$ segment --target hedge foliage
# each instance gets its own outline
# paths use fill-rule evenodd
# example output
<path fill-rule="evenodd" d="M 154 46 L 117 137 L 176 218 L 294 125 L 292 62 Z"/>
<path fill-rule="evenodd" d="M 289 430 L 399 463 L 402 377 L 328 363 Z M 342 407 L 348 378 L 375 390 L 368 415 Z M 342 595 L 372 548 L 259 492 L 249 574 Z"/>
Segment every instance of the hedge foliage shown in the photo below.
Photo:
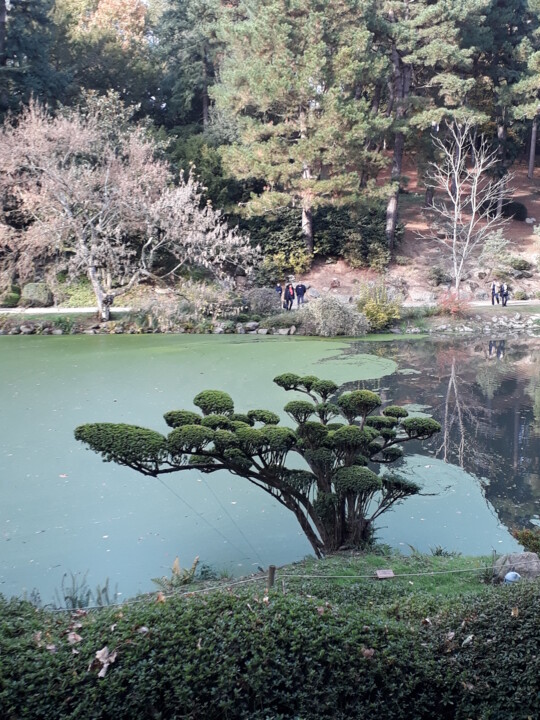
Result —
<path fill-rule="evenodd" d="M 3 720 L 97 720 L 218 719 L 241 720 L 342 720 L 359 717 L 438 720 L 524 720 L 537 717 L 539 703 L 538 650 L 540 587 L 536 584 L 488 588 L 478 596 L 454 601 L 429 618 L 421 616 L 411 602 L 379 610 L 366 602 L 365 585 L 329 586 L 331 601 L 323 597 L 273 591 L 268 595 L 251 588 L 199 596 L 176 597 L 163 602 L 151 600 L 92 613 L 52 614 L 20 601 L 0 600 L 0 704 Z M 441 599 L 432 598 L 440 609 Z"/>

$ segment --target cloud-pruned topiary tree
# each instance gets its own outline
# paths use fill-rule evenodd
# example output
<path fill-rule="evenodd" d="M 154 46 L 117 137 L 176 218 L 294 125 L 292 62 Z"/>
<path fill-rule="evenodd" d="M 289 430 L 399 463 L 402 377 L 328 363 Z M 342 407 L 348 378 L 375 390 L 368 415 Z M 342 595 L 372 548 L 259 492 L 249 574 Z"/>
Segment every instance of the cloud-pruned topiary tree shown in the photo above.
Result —
<path fill-rule="evenodd" d="M 411 440 L 426 440 L 440 430 L 440 424 L 431 418 L 410 418 L 404 408 L 392 405 L 385 407 L 380 415 L 373 414 L 381 405 L 380 396 L 366 389 L 337 394 L 338 386 L 331 381 L 286 372 L 273 380 L 283 390 L 300 392 L 310 399 L 290 401 L 283 409 L 296 424 L 295 428 L 279 426 L 279 416 L 267 410 L 251 410 L 246 414 L 236 414 L 232 398 L 223 391 L 205 390 L 193 399 L 201 414 L 188 410 L 167 412 L 164 417 L 172 431 L 166 436 L 152 430 L 124 424 L 94 423 L 76 427 L 75 437 L 108 461 L 129 467 L 144 475 L 153 476 L 194 469 L 204 473 L 226 470 L 247 480 L 268 493 L 293 513 L 318 557 L 344 547 L 360 548 L 372 540 L 374 524 L 379 516 L 404 499 L 419 492 L 418 484 L 393 474 L 376 474 L 368 465 L 393 463 L 403 455 L 403 444 Z M 304 459 L 304 469 L 289 468 L 287 462 L 293 453 Z"/>

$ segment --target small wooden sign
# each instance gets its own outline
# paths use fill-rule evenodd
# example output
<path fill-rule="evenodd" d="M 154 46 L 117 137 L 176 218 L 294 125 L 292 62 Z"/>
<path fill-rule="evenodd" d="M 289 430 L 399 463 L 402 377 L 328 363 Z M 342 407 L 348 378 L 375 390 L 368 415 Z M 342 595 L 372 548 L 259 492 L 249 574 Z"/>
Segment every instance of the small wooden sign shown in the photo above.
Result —
<path fill-rule="evenodd" d="M 394 573 L 392 569 L 379 569 L 375 571 L 376 573 L 376 577 L 379 579 L 385 579 L 392 578 L 394 577 Z"/>

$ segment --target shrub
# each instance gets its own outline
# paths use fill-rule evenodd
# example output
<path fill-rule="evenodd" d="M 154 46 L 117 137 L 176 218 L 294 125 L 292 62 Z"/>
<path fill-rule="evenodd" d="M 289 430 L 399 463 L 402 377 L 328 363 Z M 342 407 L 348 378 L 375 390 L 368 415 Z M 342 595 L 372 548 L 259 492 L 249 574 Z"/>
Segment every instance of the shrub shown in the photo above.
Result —
<path fill-rule="evenodd" d="M 396 297 L 392 298 L 385 284 L 368 285 L 363 286 L 357 305 L 359 311 L 363 313 L 369 321 L 373 330 L 381 330 L 388 327 L 392 321 L 400 318 L 400 305 Z"/>
<path fill-rule="evenodd" d="M 479 258 L 480 264 L 485 267 L 490 269 L 497 265 L 505 266 L 508 262 L 509 254 L 508 250 L 509 242 L 505 237 L 501 228 L 488 234 L 482 248 Z"/>
<path fill-rule="evenodd" d="M 263 287 L 258 288 L 253 288 L 247 291 L 244 296 L 246 301 L 246 303 L 251 311 L 264 316 L 275 312 L 277 307 L 280 306 L 280 296 L 273 288 Z"/>
<path fill-rule="evenodd" d="M 21 293 L 19 288 L 15 286 L 11 286 L 10 290 L 0 296 L 0 307 L 5 308 L 13 308 L 17 306 L 20 299 Z"/>
<path fill-rule="evenodd" d="M 518 221 L 524 221 L 528 216 L 528 212 L 526 207 L 523 203 L 516 201 L 508 201 L 503 204 L 502 210 L 502 214 L 504 217 L 511 218 Z"/>
<path fill-rule="evenodd" d="M 296 318 L 307 334 L 328 337 L 341 335 L 348 336 L 362 335 L 368 332 L 370 326 L 368 320 L 352 304 L 346 304 L 330 295 L 326 295 L 311 302 L 297 311 Z"/>
<path fill-rule="evenodd" d="M 90 283 L 86 278 L 82 278 L 70 283 L 61 276 L 58 282 L 54 287 L 54 294 L 56 303 L 64 307 L 75 307 L 96 306 L 96 298 Z"/>
<path fill-rule="evenodd" d="M 407 266 L 411 264 L 411 258 L 401 255 L 396 255 L 394 259 L 395 263 L 399 266 Z"/>
<path fill-rule="evenodd" d="M 513 537 L 523 546 L 526 551 L 535 553 L 540 556 L 540 530 L 536 529 L 525 529 L 512 531 Z"/>
<path fill-rule="evenodd" d="M 523 221 L 528 217 L 528 212 L 526 206 L 520 202 L 507 199 L 503 201 L 502 210 L 502 216 L 506 218 L 513 218 L 514 220 Z M 485 202 L 481 207 L 482 212 L 489 209 L 490 214 L 494 214 L 496 212 L 497 204 L 494 200 L 489 206 Z"/>
<path fill-rule="evenodd" d="M 521 290 L 515 290 L 513 294 L 513 298 L 516 300 L 527 300 L 528 296 L 526 292 Z"/>
<path fill-rule="evenodd" d="M 454 290 L 444 293 L 438 300 L 438 306 L 440 314 L 455 316 L 462 316 L 466 315 L 470 307 L 469 299 L 461 294 L 459 294 Z"/>
<path fill-rule="evenodd" d="M 507 261 L 507 264 L 513 269 L 519 271 L 527 271 L 531 270 L 532 266 L 530 262 L 523 258 L 515 256 L 510 256 Z"/>
<path fill-rule="evenodd" d="M 389 264 L 390 256 L 385 230 L 385 206 L 372 204 L 357 208 L 344 207 L 340 208 L 330 207 L 319 208 L 314 215 L 315 236 L 314 241 L 314 254 L 324 257 L 342 257 L 354 267 L 370 267 L 380 272 Z M 257 282 L 264 285 L 291 272 L 301 274 L 309 268 L 312 258 L 306 253 L 298 211 L 294 209 L 286 209 L 270 217 L 258 217 L 243 221 L 242 225 L 249 233 L 254 244 L 260 245 L 265 256 L 265 260 L 258 273 Z M 397 235 L 398 241 L 403 233 L 403 226 L 399 225 Z"/>
<path fill-rule="evenodd" d="M 434 266 L 429 269 L 428 274 L 428 280 L 433 286 L 446 285 L 452 282 L 451 276 L 439 266 Z"/>
<path fill-rule="evenodd" d="M 116 718 L 145 720 L 184 717 L 194 720 L 293 720 L 343 720 L 368 717 L 390 720 L 460 720 L 464 719 L 521 720 L 538 716 L 538 606 L 540 595 L 537 583 L 487 588 L 476 597 L 465 597 L 450 603 L 412 591 L 410 585 L 401 586 L 401 595 L 393 605 L 385 598 L 395 580 L 376 583 L 377 597 L 361 582 L 332 583 L 323 577 L 320 590 L 313 580 L 296 591 L 264 593 L 252 586 L 196 596 L 173 596 L 162 602 L 159 595 L 133 604 L 86 614 L 52 614 L 25 602 L 0 599 L 0 616 L 2 621 L 0 702 L 6 718 L 62 720 Z M 383 604 L 386 612 L 375 612 Z"/>

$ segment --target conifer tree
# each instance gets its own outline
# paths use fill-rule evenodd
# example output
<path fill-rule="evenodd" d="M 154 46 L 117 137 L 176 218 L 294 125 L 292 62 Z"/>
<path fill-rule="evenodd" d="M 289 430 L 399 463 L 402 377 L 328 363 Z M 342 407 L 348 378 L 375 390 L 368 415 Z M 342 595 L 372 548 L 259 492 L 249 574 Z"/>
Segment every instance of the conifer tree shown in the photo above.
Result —
<path fill-rule="evenodd" d="M 312 254 L 314 241 L 313 212 L 318 206 L 338 203 L 357 194 L 361 170 L 373 177 L 382 164 L 381 157 L 367 145 L 374 136 L 380 136 L 388 124 L 387 118 L 372 112 L 372 93 L 377 80 L 385 71 L 387 62 L 378 52 L 366 23 L 371 4 L 352 0 L 295 0 L 260 0 L 257 4 L 242 2 L 221 22 L 221 34 L 228 46 L 219 70 L 219 82 L 212 91 L 218 107 L 238 117 L 240 140 L 224 150 L 225 166 L 238 178 L 261 178 L 265 184 L 263 193 L 251 198 L 247 211 L 260 214 L 291 206 L 297 208 L 307 252 Z"/>
<path fill-rule="evenodd" d="M 164 84 L 166 88 L 168 105 L 167 112 L 172 122 L 194 118 L 206 127 L 210 117 L 210 102 L 209 91 L 215 80 L 216 55 L 224 48 L 217 35 L 217 24 L 221 9 L 219 0 L 168 0 L 163 13 L 162 13 L 157 31 L 160 39 L 160 54 L 165 65 Z"/>
<path fill-rule="evenodd" d="M 485 0 L 462 0 L 450 3 L 445 0 L 389 0 L 378 6 L 377 26 L 379 39 L 392 63 L 386 112 L 391 116 L 393 141 L 391 179 L 394 185 L 388 202 L 386 232 L 390 248 L 393 247 L 398 219 L 398 200 L 405 144 L 413 126 L 424 129 L 440 122 L 442 118 L 460 111 L 474 82 L 469 75 L 473 53 L 471 39 L 466 32 L 466 25 L 482 26 Z"/>

